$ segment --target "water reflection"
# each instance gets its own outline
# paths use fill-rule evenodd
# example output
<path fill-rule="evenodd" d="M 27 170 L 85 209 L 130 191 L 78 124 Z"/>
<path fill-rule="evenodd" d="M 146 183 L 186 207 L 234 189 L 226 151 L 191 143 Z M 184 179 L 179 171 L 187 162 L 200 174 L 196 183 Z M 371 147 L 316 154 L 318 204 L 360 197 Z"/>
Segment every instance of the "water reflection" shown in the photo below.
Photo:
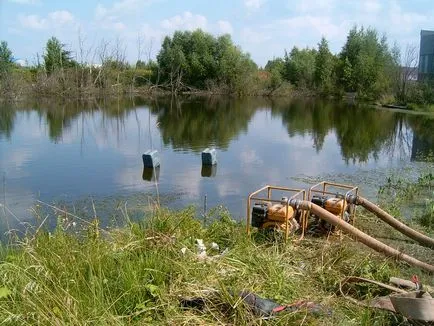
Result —
<path fill-rule="evenodd" d="M 434 155 L 434 133 L 433 129 L 434 125 L 433 119 L 422 119 L 419 117 L 415 117 L 413 116 L 408 118 L 408 122 L 412 129 L 414 134 L 411 145 L 412 149 L 411 154 L 411 160 L 423 161 L 427 157 Z"/>
<path fill-rule="evenodd" d="M 239 133 L 247 131 L 248 125 L 255 111 L 261 107 L 262 100 L 251 100 L 238 101 L 221 97 L 212 97 L 207 99 L 185 100 L 161 99 L 148 103 L 153 113 L 157 115 L 159 126 L 164 144 L 169 144 L 175 148 L 181 150 L 201 151 L 211 144 L 216 147 L 223 149 L 227 149 L 230 141 L 239 135 Z"/>
<path fill-rule="evenodd" d="M 13 131 L 14 122 L 16 113 L 11 106 L 12 105 L 4 104 L 0 104 L 0 138 L 5 137 L 6 139 L 10 139 L 12 131 Z"/>
<path fill-rule="evenodd" d="M 427 116 L 408 116 L 404 114 L 330 101 L 252 98 L 236 99 L 219 97 L 205 98 L 136 98 L 96 101 L 76 101 L 64 102 L 42 101 L 0 106 L 0 171 L 5 177 L 2 199 L 18 217 L 30 220 L 28 209 L 37 198 L 50 202 L 59 199 L 71 201 L 89 196 L 103 198 L 119 194 L 155 192 L 157 182 L 159 194 L 170 193 L 180 194 L 178 204 L 201 203 L 206 194 L 210 205 L 223 204 L 229 207 L 235 215 L 242 215 L 245 196 L 249 191 L 267 183 L 292 185 L 295 176 L 346 173 L 353 173 L 361 169 L 378 169 L 405 164 L 434 149 L 434 118 Z M 141 156 L 147 149 L 157 149 L 161 155 L 161 169 L 143 170 Z M 199 153 L 207 147 L 216 147 L 219 151 L 219 165 L 210 169 L 202 167 Z"/>
<path fill-rule="evenodd" d="M 278 104 L 272 106 L 273 114 L 280 115 L 290 137 L 297 135 L 311 135 L 313 145 L 317 152 L 321 151 L 323 147 L 325 137 L 331 132 L 335 132 L 341 151 L 342 158 L 348 163 L 367 162 L 370 157 L 377 158 L 381 151 L 388 148 L 388 142 L 393 140 L 397 131 L 403 125 L 398 123 L 403 120 L 403 115 L 390 112 L 373 110 L 372 108 L 360 106 L 358 107 L 350 106 L 340 102 L 329 102 L 317 100 L 311 100 L 305 101 L 299 100 L 295 100 L 283 107 Z"/>
<path fill-rule="evenodd" d="M 160 166 L 153 168 L 145 167 L 143 168 L 142 177 L 142 178 L 144 181 L 157 182 L 159 181 L 160 170 Z"/>
<path fill-rule="evenodd" d="M 204 177 L 212 177 L 210 178 L 216 177 L 217 171 L 217 166 L 216 164 L 214 165 L 202 165 L 201 172 L 201 176 Z"/>
<path fill-rule="evenodd" d="M 83 101 L 60 103 L 50 101 L 25 104 L 28 109 L 19 108 L 17 112 L 28 111 L 36 111 L 39 117 L 48 127 L 48 136 L 54 143 L 63 142 L 63 137 L 72 127 L 76 127 L 82 121 L 81 128 L 87 128 L 86 124 L 91 123 L 95 114 L 101 114 L 100 127 L 107 133 L 109 128 L 119 137 L 127 133 L 125 122 L 133 111 L 139 129 L 149 121 L 138 121 L 137 111 L 148 107 L 164 145 L 168 145 L 177 150 L 198 152 L 211 145 L 221 149 L 227 149 L 232 140 L 247 132 L 251 120 L 257 110 L 270 110 L 273 117 L 280 118 L 290 138 L 298 135 L 311 137 L 312 145 L 318 153 L 322 150 L 325 137 L 332 132 L 336 135 L 343 159 L 348 162 L 367 162 L 370 157 L 377 158 L 381 151 L 387 149 L 394 144 L 396 136 L 408 127 L 414 131 L 415 146 L 423 147 L 421 151 L 429 151 L 433 143 L 432 134 L 433 119 L 429 117 L 407 117 L 401 113 L 374 110 L 368 107 L 349 106 L 345 103 L 315 100 L 301 100 L 251 98 L 240 100 L 219 97 L 186 99 L 170 98 L 143 99 L 139 98 L 84 102 Z M 17 111 L 10 106 L 3 106 L 0 111 L 0 136 L 10 140 Z M 148 133 L 144 136 L 151 139 L 153 135 L 143 128 L 141 133 Z"/>

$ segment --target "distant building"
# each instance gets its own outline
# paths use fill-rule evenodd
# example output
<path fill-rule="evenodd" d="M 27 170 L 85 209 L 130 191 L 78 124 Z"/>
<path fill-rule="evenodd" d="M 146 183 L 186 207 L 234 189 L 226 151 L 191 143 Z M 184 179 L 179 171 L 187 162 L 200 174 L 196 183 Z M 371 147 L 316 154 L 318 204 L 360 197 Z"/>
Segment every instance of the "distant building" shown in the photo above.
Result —
<path fill-rule="evenodd" d="M 20 66 L 23 67 L 27 67 L 28 65 L 27 60 L 22 59 L 18 58 L 12 58 L 12 60 L 15 64 Z"/>
<path fill-rule="evenodd" d="M 419 65 L 418 74 L 418 80 L 422 80 L 434 78 L 434 31 L 421 30 L 420 51 Z"/>

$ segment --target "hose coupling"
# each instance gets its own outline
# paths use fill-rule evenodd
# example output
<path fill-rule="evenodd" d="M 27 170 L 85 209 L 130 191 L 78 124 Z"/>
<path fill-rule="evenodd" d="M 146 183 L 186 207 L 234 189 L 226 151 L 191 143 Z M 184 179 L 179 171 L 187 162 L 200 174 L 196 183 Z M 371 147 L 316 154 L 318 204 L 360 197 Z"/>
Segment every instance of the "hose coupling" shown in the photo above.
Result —
<path fill-rule="evenodd" d="M 347 195 L 346 200 L 348 204 L 357 204 L 358 200 L 358 196 L 352 194 L 348 194 L 350 195 Z"/>

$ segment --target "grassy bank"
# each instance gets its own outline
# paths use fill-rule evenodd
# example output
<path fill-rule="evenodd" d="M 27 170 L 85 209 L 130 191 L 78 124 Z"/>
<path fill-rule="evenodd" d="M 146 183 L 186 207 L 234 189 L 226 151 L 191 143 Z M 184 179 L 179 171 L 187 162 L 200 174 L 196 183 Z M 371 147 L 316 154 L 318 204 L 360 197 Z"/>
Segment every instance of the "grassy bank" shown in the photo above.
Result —
<path fill-rule="evenodd" d="M 415 111 L 426 112 L 430 112 L 434 113 L 434 104 L 427 104 L 423 105 L 410 103 L 408 106 L 411 109 Z"/>
<path fill-rule="evenodd" d="M 407 277 L 417 271 L 423 282 L 430 283 L 429 276 L 398 262 L 386 259 L 347 238 L 342 241 L 313 238 L 287 244 L 271 241 L 260 236 L 246 237 L 244 226 L 233 221 L 225 210 L 215 210 L 206 226 L 195 217 L 195 210 L 171 211 L 160 209 L 138 223 L 130 223 L 123 229 L 100 230 L 96 221 L 75 232 L 65 231 L 60 228 L 51 233 L 40 231 L 17 244 L 1 248 L 0 281 L 0 318 L 6 325 L 45 324 L 94 324 L 98 325 L 133 324 L 169 324 L 173 325 L 192 324 L 208 325 L 221 324 L 263 324 L 382 325 L 403 322 L 394 315 L 357 306 L 339 295 L 339 281 L 346 276 L 355 275 L 387 282 L 390 276 Z M 327 312 L 310 313 L 303 309 L 297 312 L 284 312 L 270 320 L 264 320 L 250 311 L 237 295 L 243 289 L 285 305 L 300 300 L 308 300 L 321 304 Z M 208 249 L 209 259 L 199 259 L 196 253 L 195 239 L 202 238 L 209 249 L 211 242 L 218 243 L 220 250 Z M 380 294 L 379 288 L 368 286 L 356 286 L 353 295 L 360 300 Z M 199 309 L 182 308 L 182 299 L 203 296 L 205 305 Z M 225 255 L 216 256 L 226 249 Z"/>

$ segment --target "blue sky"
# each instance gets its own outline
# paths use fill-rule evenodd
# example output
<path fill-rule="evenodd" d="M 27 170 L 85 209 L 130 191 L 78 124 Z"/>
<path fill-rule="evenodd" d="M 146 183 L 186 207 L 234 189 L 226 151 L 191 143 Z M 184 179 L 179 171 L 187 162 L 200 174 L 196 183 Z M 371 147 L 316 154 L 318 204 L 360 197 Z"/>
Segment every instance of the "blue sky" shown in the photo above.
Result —
<path fill-rule="evenodd" d="M 193 0 L 176 1 L 172 0 L 105 0 L 99 1 L 11 0 L 0 0 L 0 40 L 6 40 L 17 58 L 27 59 L 30 63 L 35 61 L 36 53 L 42 54 L 48 37 L 56 36 L 79 56 L 78 47 L 78 40 L 80 36 L 87 51 L 83 51 L 82 60 L 97 63 L 99 59 L 96 54 L 101 47 L 101 40 L 105 41 L 109 48 L 113 48 L 116 43 L 126 47 L 125 57 L 133 63 L 138 57 L 138 44 L 141 44 L 140 58 L 145 59 L 150 51 L 152 58 L 157 53 L 163 37 L 178 29 L 186 29 L 191 30 L 199 28 L 216 35 L 227 33 L 231 34 L 233 41 L 247 51 L 258 64 L 264 65 L 270 57 L 282 56 L 284 49 L 290 49 L 295 45 L 302 47 L 315 46 L 323 35 L 328 39 L 333 52 L 338 52 L 344 43 L 348 30 L 355 24 L 374 27 L 380 32 L 387 35 L 391 43 L 396 42 L 402 47 L 411 44 L 418 45 L 420 29 L 434 29 L 434 0 L 415 0 L 411 1 L 387 0 L 349 0 L 345 1 L 331 0 L 249 0 L 215 1 Z"/>

